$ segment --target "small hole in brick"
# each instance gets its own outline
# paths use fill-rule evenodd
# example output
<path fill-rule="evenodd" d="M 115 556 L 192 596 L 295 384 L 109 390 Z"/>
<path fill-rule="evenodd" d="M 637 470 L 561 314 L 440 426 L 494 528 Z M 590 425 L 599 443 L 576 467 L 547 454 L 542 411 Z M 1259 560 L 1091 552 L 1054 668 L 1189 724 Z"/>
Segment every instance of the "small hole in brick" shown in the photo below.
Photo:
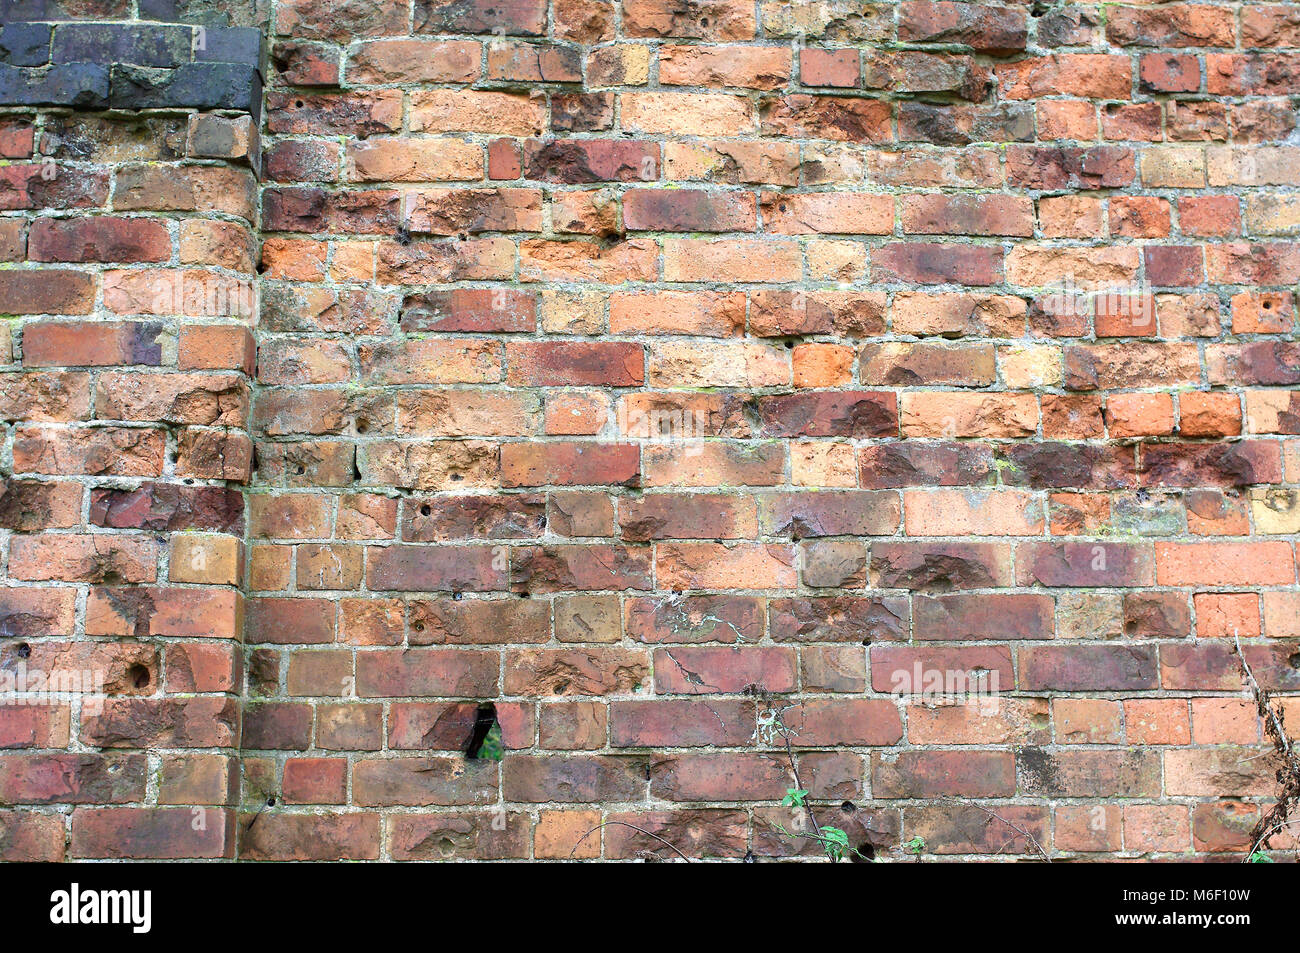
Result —
<path fill-rule="evenodd" d="M 30 657 L 31 653 L 30 645 L 26 643 L 21 643 L 16 648 L 16 653 L 19 658 L 26 659 Z"/>
<path fill-rule="evenodd" d="M 458 473 L 451 473 L 451 482 L 459 482 L 464 479 L 463 475 Z"/>
<path fill-rule="evenodd" d="M 463 598 L 463 592 L 454 592 L 452 597 L 454 601 L 461 601 Z"/>
<path fill-rule="evenodd" d="M 847 814 L 855 811 L 856 809 L 855 805 L 849 801 L 843 801 L 840 807 L 841 811 Z"/>
<path fill-rule="evenodd" d="M 301 475 L 305 474 L 306 470 L 303 465 L 298 465 L 296 468 L 296 474 Z"/>
<path fill-rule="evenodd" d="M 149 670 L 145 665 L 139 664 L 135 664 L 130 666 L 127 672 L 127 677 L 129 682 L 134 688 L 140 690 L 149 686 L 151 679 L 151 674 Z"/>
<path fill-rule="evenodd" d="M 523 599 L 529 598 L 530 594 L 527 590 L 523 590 L 518 593 L 518 597 Z"/>
<path fill-rule="evenodd" d="M 1272 306 L 1271 301 L 1265 300 L 1262 305 L 1264 310 L 1271 310 Z"/>
<path fill-rule="evenodd" d="M 851 855 L 852 862 L 859 863 L 874 861 L 876 854 L 874 846 L 869 843 L 864 842 L 856 847 L 857 854 Z"/>
<path fill-rule="evenodd" d="M 1294 653 L 1288 657 L 1288 663 L 1292 669 L 1300 669 L 1300 653 Z"/>
<path fill-rule="evenodd" d="M 501 760 L 502 751 L 500 727 L 494 703 L 486 703 L 478 706 L 473 730 L 465 752 L 467 759 L 478 759 Z"/>
<path fill-rule="evenodd" d="M 421 633 L 425 630 L 425 625 L 422 621 L 418 621 L 412 624 L 412 629 L 414 632 Z"/>
<path fill-rule="evenodd" d="M 276 797 L 272 796 L 267 798 L 266 803 L 267 807 L 275 807 L 277 802 Z"/>
<path fill-rule="evenodd" d="M 429 504 L 425 504 L 420 507 L 419 511 L 422 516 L 427 516 L 431 515 L 431 507 Z"/>
<path fill-rule="evenodd" d="M 365 419 L 357 419 L 355 426 L 356 432 L 359 434 L 365 434 L 369 429 L 369 422 Z"/>
<path fill-rule="evenodd" d="M 305 105 L 303 100 L 295 100 L 295 107 L 301 109 Z"/>

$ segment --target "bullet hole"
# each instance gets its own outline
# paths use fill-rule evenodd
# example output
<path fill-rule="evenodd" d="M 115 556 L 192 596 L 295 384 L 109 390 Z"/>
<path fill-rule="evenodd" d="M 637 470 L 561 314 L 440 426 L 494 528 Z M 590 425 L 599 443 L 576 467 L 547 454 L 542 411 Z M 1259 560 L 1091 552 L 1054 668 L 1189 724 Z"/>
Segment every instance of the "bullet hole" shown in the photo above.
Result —
<path fill-rule="evenodd" d="M 465 752 L 467 759 L 501 761 L 503 751 L 500 726 L 494 703 L 486 703 L 478 706 L 473 730 Z"/>
<path fill-rule="evenodd" d="M 149 670 L 145 665 L 139 664 L 132 664 L 127 671 L 127 680 L 135 689 L 140 690 L 147 688 L 151 680 L 151 674 Z"/>
<path fill-rule="evenodd" d="M 30 645 L 26 643 L 20 643 L 16 649 L 16 655 L 21 659 L 26 659 L 30 657 L 31 653 Z"/>
<path fill-rule="evenodd" d="M 355 426 L 356 432 L 359 434 L 364 434 L 368 432 L 370 426 L 369 423 L 366 419 L 362 418 L 357 420 Z"/>
<path fill-rule="evenodd" d="M 428 504 L 423 504 L 419 509 L 420 515 L 427 517 L 431 515 L 431 506 Z"/>
<path fill-rule="evenodd" d="M 1265 300 L 1262 305 L 1264 310 L 1272 310 L 1272 301 Z"/>
<path fill-rule="evenodd" d="M 298 109 L 304 108 L 305 104 L 303 100 L 295 100 L 295 108 L 300 108 Z"/>
<path fill-rule="evenodd" d="M 304 466 L 300 464 L 296 468 L 296 474 L 301 475 L 305 474 L 306 470 Z"/>
<path fill-rule="evenodd" d="M 266 803 L 266 807 L 275 807 L 277 803 L 277 799 L 273 796 L 267 798 Z"/>
<path fill-rule="evenodd" d="M 843 813 L 849 814 L 853 813 L 856 809 L 855 805 L 849 801 L 843 801 L 840 808 Z"/>
<path fill-rule="evenodd" d="M 412 624 L 412 631 L 417 633 L 421 633 L 425 631 L 425 624 L 421 621 L 417 621 Z"/>

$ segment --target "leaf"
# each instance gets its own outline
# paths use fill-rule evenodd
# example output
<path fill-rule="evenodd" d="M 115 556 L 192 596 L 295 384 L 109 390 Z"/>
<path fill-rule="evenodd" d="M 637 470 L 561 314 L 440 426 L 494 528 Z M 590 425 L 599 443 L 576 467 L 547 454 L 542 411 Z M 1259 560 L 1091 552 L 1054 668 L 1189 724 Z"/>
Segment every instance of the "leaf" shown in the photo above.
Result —
<path fill-rule="evenodd" d="M 847 847 L 848 843 L 848 836 L 846 832 L 837 828 L 827 826 L 820 828 L 820 832 L 825 839 L 842 847 Z"/>

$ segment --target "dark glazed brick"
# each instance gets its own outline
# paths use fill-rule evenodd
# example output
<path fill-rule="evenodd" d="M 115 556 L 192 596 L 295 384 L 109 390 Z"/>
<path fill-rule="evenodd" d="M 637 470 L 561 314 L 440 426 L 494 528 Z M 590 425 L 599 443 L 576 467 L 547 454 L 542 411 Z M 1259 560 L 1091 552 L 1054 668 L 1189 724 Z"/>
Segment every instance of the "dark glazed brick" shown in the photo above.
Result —
<path fill-rule="evenodd" d="M 161 70 L 127 66 L 113 66 L 111 103 L 113 108 L 130 109 L 185 107 L 205 109 L 224 108 L 255 112 L 260 98 L 261 83 L 258 72 L 251 66 L 220 63 L 188 64 L 174 70 Z"/>
<path fill-rule="evenodd" d="M 0 64 L 0 103 L 17 106 L 36 105 L 55 105 L 91 109 L 102 108 L 108 105 L 109 77 L 107 68 L 98 64 L 76 63 L 37 68 L 12 67 Z"/>
<path fill-rule="evenodd" d="M 43 66 L 49 62 L 51 28 L 49 24 L 31 23 L 10 23 L 0 27 L 0 63 L 16 66 Z"/>
<path fill-rule="evenodd" d="M 266 59 L 265 37 L 260 29 L 245 27 L 202 27 L 199 32 L 194 45 L 193 57 L 196 62 L 231 63 L 256 66 L 261 71 Z"/>
<path fill-rule="evenodd" d="M 138 0 L 137 5 L 139 16 L 143 19 L 171 22 L 177 20 L 177 0 Z"/>
<path fill-rule="evenodd" d="M 56 25 L 51 50 L 51 62 L 56 64 L 71 63 L 127 64 L 154 67 L 174 67 L 191 61 L 192 27 L 134 24 L 73 23 Z"/>

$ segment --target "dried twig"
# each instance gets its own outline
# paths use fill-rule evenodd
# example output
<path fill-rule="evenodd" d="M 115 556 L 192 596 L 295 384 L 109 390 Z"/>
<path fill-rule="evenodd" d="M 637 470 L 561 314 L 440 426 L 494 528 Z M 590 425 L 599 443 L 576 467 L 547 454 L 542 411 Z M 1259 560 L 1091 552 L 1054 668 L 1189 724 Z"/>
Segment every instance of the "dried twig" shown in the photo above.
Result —
<path fill-rule="evenodd" d="M 594 827 L 582 835 L 574 844 L 569 856 L 571 860 L 579 845 L 588 837 L 607 826 L 623 826 L 661 842 L 672 850 L 684 860 L 690 863 L 691 859 L 671 842 L 656 834 L 626 822 L 618 821 L 606 821 Z"/>
<path fill-rule="evenodd" d="M 1026 829 L 1009 821 L 986 807 L 976 802 L 950 796 L 944 799 L 957 803 L 969 805 L 977 808 L 990 817 L 1000 822 L 1023 836 L 1049 864 L 1053 861 L 1051 857 L 1036 838 Z"/>
<path fill-rule="evenodd" d="M 1292 800 L 1300 797 L 1300 760 L 1295 751 L 1293 743 L 1286 734 L 1283 714 L 1273 705 L 1270 693 L 1261 686 L 1250 668 L 1241 645 L 1239 636 L 1234 633 L 1235 650 L 1246 682 L 1254 696 L 1259 714 L 1263 720 L 1265 732 L 1281 762 L 1276 774 L 1280 789 L 1277 799 L 1269 811 L 1260 818 L 1251 832 L 1251 847 L 1246 856 L 1247 861 L 1261 849 L 1268 849 L 1272 837 L 1287 827 Z"/>

